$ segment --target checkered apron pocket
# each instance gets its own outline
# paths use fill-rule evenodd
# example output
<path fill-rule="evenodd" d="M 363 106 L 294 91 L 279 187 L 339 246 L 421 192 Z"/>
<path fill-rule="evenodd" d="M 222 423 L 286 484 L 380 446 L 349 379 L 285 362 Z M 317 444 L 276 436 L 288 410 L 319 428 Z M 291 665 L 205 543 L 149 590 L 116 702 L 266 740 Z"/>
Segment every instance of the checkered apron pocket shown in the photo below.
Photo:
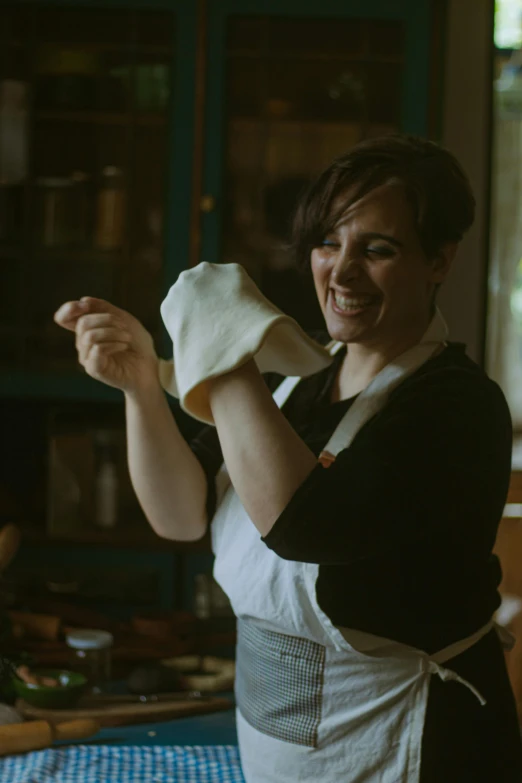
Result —
<path fill-rule="evenodd" d="M 250 621 L 238 620 L 238 643 L 236 686 L 236 697 L 239 710 L 246 721 L 256 730 L 280 740 L 310 747 L 317 747 L 317 733 L 321 715 L 323 676 L 325 660 L 325 647 L 312 641 L 266 630 Z"/>

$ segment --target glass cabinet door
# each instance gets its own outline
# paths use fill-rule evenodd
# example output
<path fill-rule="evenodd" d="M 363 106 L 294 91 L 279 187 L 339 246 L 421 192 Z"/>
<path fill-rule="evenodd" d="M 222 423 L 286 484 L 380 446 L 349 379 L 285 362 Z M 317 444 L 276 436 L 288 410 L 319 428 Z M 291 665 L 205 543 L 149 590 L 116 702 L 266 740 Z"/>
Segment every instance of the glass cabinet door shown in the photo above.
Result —
<path fill-rule="evenodd" d="M 307 328 L 321 327 L 322 321 L 310 281 L 295 269 L 288 249 L 289 231 L 296 201 L 308 182 L 336 157 L 361 140 L 402 129 L 405 77 L 408 68 L 405 18 L 345 18 L 341 15 L 322 17 L 318 9 L 317 17 L 303 18 L 270 14 L 228 15 L 224 26 L 223 123 L 224 159 L 219 207 L 221 240 L 218 260 L 242 263 L 267 296 Z"/>
<path fill-rule="evenodd" d="M 103 298 L 132 311 L 157 338 L 159 334 L 159 304 L 161 300 L 166 177 L 169 152 L 168 119 L 173 83 L 175 19 L 170 11 L 13 4 L 0 7 L 0 368 L 65 372 L 77 367 L 73 339 L 52 321 L 53 310 L 64 301 L 87 295 Z"/>

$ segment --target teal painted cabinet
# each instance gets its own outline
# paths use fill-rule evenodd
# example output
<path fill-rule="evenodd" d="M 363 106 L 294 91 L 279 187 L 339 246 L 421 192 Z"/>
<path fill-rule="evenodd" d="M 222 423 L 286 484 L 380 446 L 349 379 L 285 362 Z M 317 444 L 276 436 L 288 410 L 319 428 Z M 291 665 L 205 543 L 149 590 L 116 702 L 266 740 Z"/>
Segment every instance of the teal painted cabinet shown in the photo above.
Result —
<path fill-rule="evenodd" d="M 52 313 L 61 302 L 87 295 L 104 298 L 132 312 L 149 328 L 160 347 L 162 335 L 158 306 L 167 284 L 188 264 L 188 230 L 193 152 L 195 12 L 191 2 L 60 2 L 7 3 L 0 6 L 0 381 L 2 396 L 119 399 L 119 395 L 84 376 L 76 364 L 73 338 L 53 324 Z"/>
<path fill-rule="evenodd" d="M 400 129 L 422 134 L 426 132 L 433 20 L 430 0 L 237 0 L 118 2 L 7 2 L 0 11 L 0 395 L 42 398 L 119 399 L 118 394 L 85 377 L 77 366 L 71 337 L 52 324 L 52 312 L 61 301 L 87 294 L 106 298 L 132 311 L 154 334 L 159 350 L 169 350 L 159 319 L 159 302 L 182 269 L 200 260 L 241 262 L 275 302 L 294 312 L 296 303 L 284 298 L 293 270 L 284 249 L 292 207 L 301 188 L 324 164 L 362 138 Z M 303 310 L 294 313 L 308 326 Z"/>
<path fill-rule="evenodd" d="M 319 325 L 313 294 L 293 272 L 287 246 L 289 225 L 296 198 L 307 182 L 327 164 L 359 140 L 402 130 L 421 135 L 427 132 L 429 80 L 432 35 L 436 22 L 429 2 L 414 0 L 327 0 L 323 2 L 298 2 L 294 0 L 223 0 L 209 3 L 204 188 L 201 259 L 211 261 L 241 261 L 268 296 L 310 329 Z"/>
<path fill-rule="evenodd" d="M 322 167 L 360 139 L 400 130 L 421 134 L 428 133 L 429 96 L 437 75 L 434 70 L 435 8 L 444 5 L 427 0 L 86 0 L 19 1 L 0 4 L 0 413 L 3 442 L 0 452 L 0 521 L 17 518 L 34 532 L 33 543 L 40 547 L 54 539 L 49 515 L 50 443 L 61 433 L 82 440 L 82 429 L 123 428 L 122 395 L 86 377 L 77 363 L 73 337 L 53 324 L 52 313 L 61 302 L 86 295 L 102 297 L 132 312 L 150 329 L 160 353 L 168 355 L 168 340 L 159 319 L 159 303 L 182 270 L 201 260 L 242 262 L 268 296 L 309 328 L 321 322 L 310 286 L 294 269 L 287 248 L 289 222 L 299 192 Z M 150 550 L 165 545 L 153 538 L 137 508 L 126 505 L 114 530 L 98 531 L 87 521 L 57 538 L 70 544 Z M 175 557 L 178 586 L 183 583 L 181 554 L 150 555 L 152 565 L 162 573 L 161 602 L 168 605 Z M 81 470 L 95 472 L 96 455 L 90 456 Z M 55 425 L 65 418 L 69 423 L 69 434 Z M 72 467 L 75 452 L 62 462 Z"/>

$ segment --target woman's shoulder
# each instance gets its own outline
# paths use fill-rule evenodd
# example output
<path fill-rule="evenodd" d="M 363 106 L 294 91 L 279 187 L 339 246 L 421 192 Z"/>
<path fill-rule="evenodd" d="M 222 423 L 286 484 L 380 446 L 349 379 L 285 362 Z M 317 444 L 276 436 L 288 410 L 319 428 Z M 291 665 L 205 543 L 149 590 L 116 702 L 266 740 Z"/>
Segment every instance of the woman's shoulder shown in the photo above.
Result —
<path fill-rule="evenodd" d="M 498 384 L 490 378 L 482 368 L 466 354 L 466 346 L 460 343 L 449 343 L 441 353 L 429 360 L 392 392 L 390 401 L 405 402 L 425 398 L 436 402 L 438 408 L 445 405 L 465 411 L 471 415 L 475 412 L 494 411 L 510 423 L 510 412 L 504 395 Z"/>

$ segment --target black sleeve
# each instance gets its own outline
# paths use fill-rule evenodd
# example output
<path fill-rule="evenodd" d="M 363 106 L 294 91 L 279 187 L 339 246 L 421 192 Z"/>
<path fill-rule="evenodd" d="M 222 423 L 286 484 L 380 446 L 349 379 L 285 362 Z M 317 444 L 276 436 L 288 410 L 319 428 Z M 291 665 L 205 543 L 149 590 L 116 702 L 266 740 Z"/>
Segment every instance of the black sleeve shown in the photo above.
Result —
<path fill-rule="evenodd" d="M 393 554 L 446 536 L 448 546 L 463 545 L 471 532 L 475 545 L 485 552 L 491 551 L 507 494 L 510 472 L 512 437 L 509 411 L 500 389 L 485 376 L 451 368 L 433 378 L 428 375 L 404 384 L 404 390 L 397 390 L 383 410 L 359 432 L 350 447 L 340 453 L 333 465 L 326 469 L 318 465 L 295 494 L 264 540 L 268 547 L 285 559 L 322 564 L 346 564 L 360 559 Z"/>

